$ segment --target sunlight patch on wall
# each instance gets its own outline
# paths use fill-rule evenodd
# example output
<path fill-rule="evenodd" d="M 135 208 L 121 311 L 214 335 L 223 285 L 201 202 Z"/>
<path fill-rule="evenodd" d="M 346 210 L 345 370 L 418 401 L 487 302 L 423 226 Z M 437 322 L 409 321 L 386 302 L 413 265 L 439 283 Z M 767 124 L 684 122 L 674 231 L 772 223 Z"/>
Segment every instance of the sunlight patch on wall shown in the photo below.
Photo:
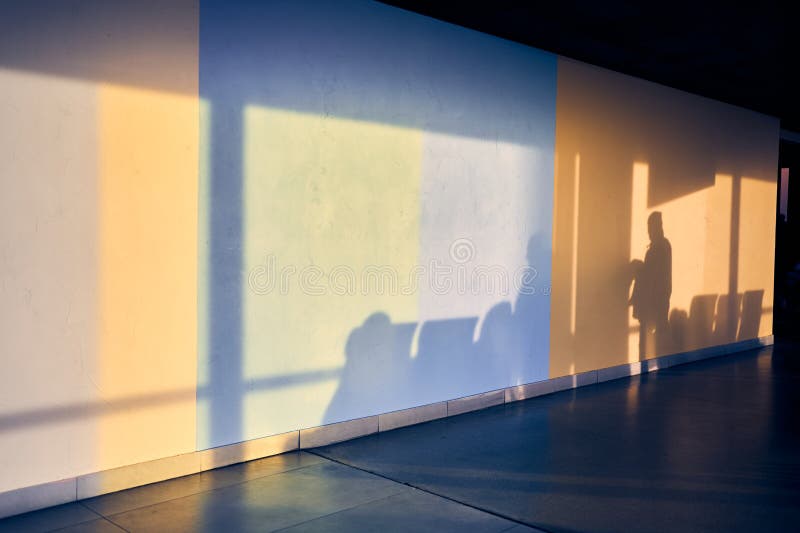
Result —
<path fill-rule="evenodd" d="M 784 218 L 784 220 L 788 220 L 788 197 L 790 168 L 780 168 L 780 189 L 779 212 Z"/>
<path fill-rule="evenodd" d="M 756 255 L 747 251 L 762 248 L 764 242 L 774 242 L 776 229 L 774 216 L 776 209 L 777 183 L 773 181 L 766 181 L 743 176 L 741 182 L 741 197 L 739 235 L 739 247 L 742 252 L 739 257 L 738 276 L 739 293 L 743 293 L 742 318 L 751 320 L 751 326 L 755 326 L 755 317 L 748 316 L 761 310 L 761 317 L 757 328 L 748 329 L 744 322 L 740 327 L 739 335 L 742 339 L 772 334 L 773 313 L 772 309 L 773 291 L 772 285 L 765 285 L 764 281 L 772 278 L 774 271 L 775 251 L 773 246 Z"/>
<path fill-rule="evenodd" d="M 339 118 L 249 106 L 244 111 L 244 185 L 243 252 L 247 283 L 243 283 L 243 382 L 279 376 L 301 376 L 290 386 L 248 390 L 244 402 L 243 432 L 247 439 L 320 424 L 338 384 L 336 377 L 302 383 L 302 375 L 344 366 L 349 334 L 375 312 L 386 312 L 394 322 L 417 320 L 417 293 L 401 294 L 381 272 L 397 273 L 400 283 L 418 262 L 421 132 L 412 129 Z M 388 379 L 377 364 L 372 379 L 378 382 Z M 377 406 L 363 405 L 364 412 Z"/>
<path fill-rule="evenodd" d="M 633 175 L 631 243 L 631 260 L 642 259 L 649 245 L 647 218 L 654 210 L 662 213 L 665 237 L 670 241 L 672 250 L 672 291 L 670 299 L 670 312 L 689 315 L 694 307 L 697 323 L 708 327 L 689 328 L 678 340 L 679 345 L 671 347 L 670 351 L 699 348 L 707 345 L 711 337 L 711 329 L 716 327 L 714 316 L 699 318 L 696 313 L 717 313 L 717 296 L 727 293 L 729 280 L 732 179 L 730 175 L 716 174 L 713 186 L 659 205 L 647 207 L 648 166 L 642 163 L 635 163 Z M 633 318 L 632 309 L 629 318 L 630 331 L 628 357 L 630 362 L 639 360 L 639 321 Z M 657 356 L 655 345 L 647 347 L 647 357 Z M 725 342 L 735 342 L 735 334 Z"/>
<path fill-rule="evenodd" d="M 649 164 L 641 162 L 634 162 L 633 167 L 631 201 L 631 237 L 630 260 L 643 259 L 643 250 L 646 250 L 649 241 L 647 231 L 647 221 L 648 211 L 647 206 L 649 171 Z M 639 334 L 638 321 L 632 317 L 632 308 L 629 315 L 628 362 L 634 362 L 639 360 Z"/>
<path fill-rule="evenodd" d="M 769 237 L 768 223 L 758 223 L 764 215 L 756 215 L 757 220 L 739 220 L 738 256 L 731 258 L 733 203 L 734 176 L 719 173 L 715 175 L 713 186 L 649 208 L 646 203 L 648 178 L 646 165 L 635 163 L 633 175 L 632 204 L 631 259 L 642 259 L 648 247 L 647 218 L 654 211 L 661 211 L 665 236 L 670 241 L 672 250 L 672 291 L 670 299 L 670 352 L 702 348 L 709 345 L 736 342 L 743 311 L 742 305 L 743 291 L 763 289 L 764 280 L 772 266 L 770 259 L 747 253 Z M 774 201 L 775 183 L 760 180 L 743 180 L 741 198 L 749 204 L 739 208 L 736 213 L 765 213 Z M 630 333 L 628 355 L 629 361 L 639 360 L 639 322 L 629 314 Z M 646 357 L 658 355 L 655 346 L 648 346 Z M 761 335 L 772 325 L 761 322 Z M 739 262 L 737 271 L 731 272 L 732 261 Z M 728 295 L 731 282 L 735 284 L 733 296 Z"/>
<path fill-rule="evenodd" d="M 704 227 L 707 236 L 704 249 L 702 292 L 697 294 L 723 294 L 728 291 L 730 282 L 731 224 L 733 193 L 733 175 L 718 173 L 714 176 L 714 187 L 707 190 L 707 201 L 704 211 Z M 685 309 L 689 309 L 690 302 L 682 302 Z"/>
<path fill-rule="evenodd" d="M 696 296 L 706 294 L 719 294 L 725 290 L 728 261 L 719 256 L 729 239 L 730 216 L 725 216 L 725 208 L 730 213 L 730 180 L 718 175 L 714 187 L 707 188 L 649 208 L 647 204 L 648 181 L 651 177 L 646 164 L 635 163 L 633 173 L 631 224 L 631 260 L 643 260 L 650 244 L 648 233 L 648 218 L 652 212 L 661 212 L 664 234 L 672 249 L 670 312 L 690 313 Z M 629 308 L 629 331 L 628 360 L 632 362 L 641 359 L 639 340 L 639 321 L 633 317 L 633 309 Z M 692 331 L 687 331 L 688 338 L 681 339 L 683 349 L 694 349 L 703 347 L 705 341 Z M 655 340 L 648 337 L 644 357 L 648 358 L 663 355 L 655 344 Z M 662 345 L 661 350 L 674 351 L 684 351 L 678 347 Z M 663 332 L 662 339 L 672 337 L 672 332 Z M 705 336 L 710 333 L 704 330 L 701 334 Z"/>
<path fill-rule="evenodd" d="M 572 257 L 571 280 L 571 289 L 570 296 L 571 300 L 570 309 L 570 332 L 573 336 L 576 332 L 577 310 L 577 280 L 578 258 L 578 251 L 580 199 L 580 154 L 576 152 L 574 166 L 574 188 L 572 232 Z"/>
<path fill-rule="evenodd" d="M 102 84 L 98 89 L 99 245 L 99 355 L 101 370 L 97 385 L 100 399 L 108 403 L 126 397 L 145 397 L 178 390 L 191 391 L 180 401 L 123 410 L 103 415 L 99 424 L 97 470 L 186 452 L 194 449 L 195 423 L 195 397 L 197 354 L 197 242 L 198 98 Z"/>

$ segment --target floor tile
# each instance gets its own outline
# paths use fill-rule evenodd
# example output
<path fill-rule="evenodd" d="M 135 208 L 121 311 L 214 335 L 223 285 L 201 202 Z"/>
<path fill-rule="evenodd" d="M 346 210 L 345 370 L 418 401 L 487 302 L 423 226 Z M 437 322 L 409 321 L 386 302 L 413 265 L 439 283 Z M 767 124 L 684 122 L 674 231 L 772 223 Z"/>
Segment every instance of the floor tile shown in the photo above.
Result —
<path fill-rule="evenodd" d="M 371 502 L 294 526 L 282 531 L 289 533 L 307 533 L 339 531 L 378 532 L 382 533 L 429 532 L 498 533 L 514 527 L 515 523 L 419 490 L 410 490 L 397 495 Z"/>
<path fill-rule="evenodd" d="M 92 521 L 56 530 L 57 533 L 121 533 L 126 531 L 104 518 L 100 518 Z"/>
<path fill-rule="evenodd" d="M 98 519 L 98 515 L 79 503 L 70 503 L 36 511 L 14 516 L 0 520 L 0 533 L 25 532 L 31 533 L 48 531 Z"/>
<path fill-rule="evenodd" d="M 786 525 L 800 522 L 800 425 L 796 423 L 800 405 L 800 360 L 797 347 L 778 346 L 709 360 L 506 405 L 458 417 L 320 448 L 317 453 L 549 531 L 785 531 Z"/>
<path fill-rule="evenodd" d="M 266 531 L 286 527 L 410 489 L 404 486 L 364 472 L 327 461 L 308 467 L 257 479 L 242 484 L 204 492 L 116 515 L 111 516 L 112 521 L 131 531 L 153 531 L 157 530 L 184 531 Z"/>
<path fill-rule="evenodd" d="M 268 531 L 285 528 L 294 531 L 414 531 L 599 532 L 786 531 L 800 520 L 800 427 L 800 344 L 778 346 L 712 359 L 491 408 L 303 452 L 285 454 L 0 520 L 0 531 L 119 531 L 118 526 L 129 531 Z"/>
<path fill-rule="evenodd" d="M 88 507 L 105 516 L 152 505 L 202 492 L 236 484 L 255 479 L 317 464 L 324 460 L 319 457 L 305 452 L 292 452 L 281 455 L 229 466 L 175 479 L 126 490 L 81 501 Z"/>

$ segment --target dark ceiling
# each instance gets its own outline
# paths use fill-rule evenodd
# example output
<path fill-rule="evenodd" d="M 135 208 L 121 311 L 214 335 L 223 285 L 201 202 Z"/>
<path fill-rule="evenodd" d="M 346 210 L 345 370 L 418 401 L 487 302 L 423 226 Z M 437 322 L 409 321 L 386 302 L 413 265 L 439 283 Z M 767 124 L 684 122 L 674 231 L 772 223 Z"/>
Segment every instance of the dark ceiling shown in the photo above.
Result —
<path fill-rule="evenodd" d="M 797 2 L 760 1 L 739 5 L 733 0 L 726 3 L 699 0 L 689 5 L 677 3 L 663 4 L 627 0 L 530 2 L 499 0 L 482 2 L 421 0 L 389 0 L 384 2 L 398 7 L 621 72 L 779 117 L 785 129 L 800 131 L 800 107 L 794 97 L 789 81 L 795 62 L 796 39 L 789 37 L 792 30 L 797 29 Z"/>

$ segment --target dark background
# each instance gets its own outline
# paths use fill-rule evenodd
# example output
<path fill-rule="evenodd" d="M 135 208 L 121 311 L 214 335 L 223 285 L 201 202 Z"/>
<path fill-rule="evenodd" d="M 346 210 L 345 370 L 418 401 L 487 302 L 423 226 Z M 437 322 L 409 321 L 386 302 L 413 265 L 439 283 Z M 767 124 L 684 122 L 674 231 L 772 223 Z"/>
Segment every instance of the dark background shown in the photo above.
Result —
<path fill-rule="evenodd" d="M 625 0 L 599 1 L 575 0 L 540 2 L 500 0 L 477 2 L 442 0 L 389 0 L 384 2 L 398 7 L 624 73 L 775 116 L 781 119 L 782 128 L 800 131 L 800 111 L 790 79 L 796 59 L 798 20 L 796 2 L 765 1 L 737 3 L 699 0 L 692 3 L 660 3 Z"/>

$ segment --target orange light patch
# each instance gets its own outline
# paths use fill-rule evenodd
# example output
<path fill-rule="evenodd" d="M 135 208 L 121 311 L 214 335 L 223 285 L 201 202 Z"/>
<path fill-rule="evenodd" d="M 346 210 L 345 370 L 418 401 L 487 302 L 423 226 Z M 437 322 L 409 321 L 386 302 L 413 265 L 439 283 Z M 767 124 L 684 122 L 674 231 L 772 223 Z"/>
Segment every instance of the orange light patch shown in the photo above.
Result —
<path fill-rule="evenodd" d="M 104 85 L 98 91 L 100 291 L 99 359 L 102 365 L 98 386 L 104 402 L 126 398 L 126 409 L 103 414 L 99 423 L 97 470 L 188 452 L 194 450 L 197 335 L 197 198 L 199 111 L 198 98 Z M 145 399 L 168 394 L 172 401 L 154 402 Z"/>

